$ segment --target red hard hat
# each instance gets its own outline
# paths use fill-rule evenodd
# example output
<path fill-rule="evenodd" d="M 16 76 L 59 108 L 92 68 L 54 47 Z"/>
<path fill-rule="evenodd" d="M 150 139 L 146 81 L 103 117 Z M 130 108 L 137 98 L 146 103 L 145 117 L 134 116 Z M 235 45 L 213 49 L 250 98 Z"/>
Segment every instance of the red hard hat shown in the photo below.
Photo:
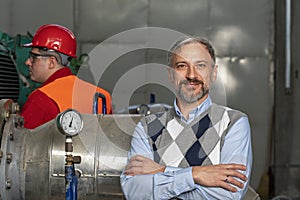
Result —
<path fill-rule="evenodd" d="M 55 24 L 47 24 L 42 26 L 36 31 L 36 32 L 31 43 L 23 45 L 25 46 L 23 47 L 41 47 L 49 49 L 54 50 L 63 54 L 65 54 L 71 57 L 76 58 L 76 39 L 74 35 L 70 30 L 65 27 Z"/>

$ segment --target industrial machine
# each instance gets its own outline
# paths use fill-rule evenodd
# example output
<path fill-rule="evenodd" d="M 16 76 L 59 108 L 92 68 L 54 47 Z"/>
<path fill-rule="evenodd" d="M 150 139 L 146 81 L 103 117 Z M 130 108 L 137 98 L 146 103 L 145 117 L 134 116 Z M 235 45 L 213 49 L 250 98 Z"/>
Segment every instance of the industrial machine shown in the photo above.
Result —
<path fill-rule="evenodd" d="M 18 105 L 9 99 L 4 100 L 2 99 L 0 103 L 1 136 L 0 167 L 0 191 L 1 199 L 9 200 L 18 199 L 66 199 L 67 188 L 65 178 L 67 176 L 65 166 L 73 166 L 77 177 L 78 177 L 77 192 L 78 199 L 124 199 L 120 185 L 119 177 L 127 161 L 127 155 L 130 145 L 131 135 L 136 124 L 143 115 L 129 115 L 125 114 L 109 115 L 83 115 L 73 110 L 68 110 L 58 115 L 56 119 L 32 130 L 22 128 L 23 119 L 18 114 Z"/>
<path fill-rule="evenodd" d="M 41 85 L 30 80 L 28 68 L 25 64 L 28 54 L 29 49 L 20 47 L 24 44 L 31 41 L 31 37 L 30 34 L 26 35 L 18 35 L 14 37 L 0 31 L 0 99 L 5 99 L 9 98 L 16 102 L 21 106 L 25 103 L 28 95 L 36 88 Z"/>

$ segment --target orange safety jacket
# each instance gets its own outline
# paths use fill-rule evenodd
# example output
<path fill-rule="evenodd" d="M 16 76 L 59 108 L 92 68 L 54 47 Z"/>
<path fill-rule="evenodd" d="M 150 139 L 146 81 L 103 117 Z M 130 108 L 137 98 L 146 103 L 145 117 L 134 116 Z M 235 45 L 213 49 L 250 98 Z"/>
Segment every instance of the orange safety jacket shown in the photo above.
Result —
<path fill-rule="evenodd" d="M 106 102 L 106 114 L 112 114 L 111 98 L 110 94 L 105 90 L 78 78 L 74 75 L 70 75 L 65 77 L 59 78 L 48 84 L 38 89 L 44 93 L 50 98 L 54 100 L 57 104 L 61 112 L 67 109 L 71 108 L 76 110 L 82 113 L 89 114 L 93 114 L 93 105 L 95 93 L 99 92 L 100 93 L 105 96 Z M 102 98 L 98 98 L 98 114 L 103 113 L 102 107 Z"/>

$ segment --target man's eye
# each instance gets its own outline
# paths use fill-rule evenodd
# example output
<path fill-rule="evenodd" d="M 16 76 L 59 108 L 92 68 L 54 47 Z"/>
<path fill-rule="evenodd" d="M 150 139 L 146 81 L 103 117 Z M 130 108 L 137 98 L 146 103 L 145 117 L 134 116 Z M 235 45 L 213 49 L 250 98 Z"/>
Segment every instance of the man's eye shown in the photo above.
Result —
<path fill-rule="evenodd" d="M 200 63 L 195 65 L 197 66 L 195 67 L 199 68 L 203 68 L 207 65 L 203 63 Z"/>
<path fill-rule="evenodd" d="M 182 64 L 179 64 L 175 67 L 179 69 L 186 68 L 186 65 Z"/>

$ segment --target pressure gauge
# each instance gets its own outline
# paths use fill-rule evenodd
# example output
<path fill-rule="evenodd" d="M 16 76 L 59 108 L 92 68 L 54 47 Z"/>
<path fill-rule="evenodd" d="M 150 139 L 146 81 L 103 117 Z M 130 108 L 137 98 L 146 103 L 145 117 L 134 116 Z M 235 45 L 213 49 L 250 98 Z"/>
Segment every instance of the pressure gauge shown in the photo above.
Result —
<path fill-rule="evenodd" d="M 58 115 L 56 119 L 57 126 L 59 131 L 63 134 L 69 136 L 75 136 L 80 133 L 83 127 L 83 122 L 81 114 L 77 111 L 72 109 L 68 109 Z"/>

